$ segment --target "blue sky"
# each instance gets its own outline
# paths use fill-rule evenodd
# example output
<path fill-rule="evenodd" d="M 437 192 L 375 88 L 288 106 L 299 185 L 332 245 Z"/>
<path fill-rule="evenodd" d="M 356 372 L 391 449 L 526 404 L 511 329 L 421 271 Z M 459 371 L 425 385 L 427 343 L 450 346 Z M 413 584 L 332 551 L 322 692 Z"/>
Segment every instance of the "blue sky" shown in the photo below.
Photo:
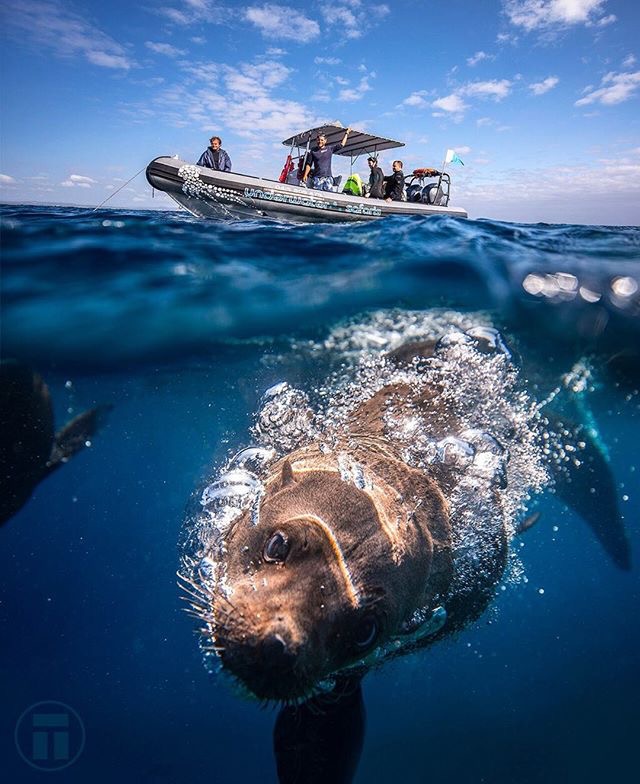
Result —
<path fill-rule="evenodd" d="M 1 0 L 2 28 L 0 196 L 2 200 L 96 205 L 153 158 L 164 153 L 195 162 L 213 133 L 220 135 L 237 171 L 277 177 L 287 153 L 280 141 L 295 131 L 333 120 L 405 141 L 405 172 L 419 166 L 440 166 L 447 147 L 456 150 L 466 166 L 453 166 L 453 204 L 466 207 L 472 216 L 527 221 L 639 224 L 640 215 L 640 3 L 628 0 L 336 0 L 330 3 L 215 2 L 211 0 L 171 0 L 134 3 L 122 0 Z M 152 195 L 142 174 L 109 202 L 111 207 L 174 208 L 166 195 Z M 381 159 L 386 172 L 395 154 L 388 153 Z"/>

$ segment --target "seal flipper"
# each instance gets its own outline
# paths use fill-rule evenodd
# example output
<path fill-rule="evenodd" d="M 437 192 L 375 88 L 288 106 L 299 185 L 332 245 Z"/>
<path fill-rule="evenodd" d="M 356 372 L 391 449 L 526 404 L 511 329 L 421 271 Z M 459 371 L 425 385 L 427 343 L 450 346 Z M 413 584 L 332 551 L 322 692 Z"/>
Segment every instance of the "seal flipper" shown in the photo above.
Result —
<path fill-rule="evenodd" d="M 81 413 L 68 423 L 55 435 L 54 442 L 46 467 L 49 474 L 83 449 L 87 445 L 87 441 L 94 435 L 103 424 L 107 413 L 114 407 L 108 404 L 96 407 Z"/>
<path fill-rule="evenodd" d="M 580 430 L 581 448 L 579 453 L 580 465 L 576 466 L 571 460 L 556 467 L 555 484 L 557 495 L 584 519 L 615 564 L 623 570 L 629 570 L 631 566 L 631 553 L 623 522 L 618 509 L 616 489 L 613 476 L 605 456 L 594 438 L 585 427 Z"/>
<path fill-rule="evenodd" d="M 274 746 L 279 784 L 349 784 L 353 781 L 362 750 L 365 727 L 365 714 L 360 675 L 339 680 L 332 692 L 313 698 L 298 706 L 285 706 L 279 712 L 274 729 Z"/>

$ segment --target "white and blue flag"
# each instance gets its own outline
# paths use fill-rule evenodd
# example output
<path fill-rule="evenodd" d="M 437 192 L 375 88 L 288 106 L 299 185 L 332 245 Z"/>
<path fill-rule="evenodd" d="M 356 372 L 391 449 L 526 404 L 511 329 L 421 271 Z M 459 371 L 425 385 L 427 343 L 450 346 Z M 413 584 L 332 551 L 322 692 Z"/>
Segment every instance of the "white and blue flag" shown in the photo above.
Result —
<path fill-rule="evenodd" d="M 445 159 L 445 164 L 452 163 L 458 163 L 464 166 L 464 163 L 457 154 L 454 150 L 447 149 Z"/>

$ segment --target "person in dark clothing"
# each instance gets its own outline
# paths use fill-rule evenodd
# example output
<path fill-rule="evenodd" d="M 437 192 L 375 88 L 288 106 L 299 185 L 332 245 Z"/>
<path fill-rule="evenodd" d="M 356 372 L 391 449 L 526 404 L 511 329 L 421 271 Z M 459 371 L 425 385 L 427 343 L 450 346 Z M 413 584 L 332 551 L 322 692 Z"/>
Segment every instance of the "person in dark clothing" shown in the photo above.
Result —
<path fill-rule="evenodd" d="M 306 185 L 309 173 L 313 169 L 312 187 L 315 189 L 328 191 L 333 189 L 334 184 L 331 166 L 331 161 L 333 153 L 342 148 L 346 144 L 351 128 L 346 129 L 342 142 L 335 145 L 327 146 L 326 142 L 326 138 L 324 134 L 320 134 L 317 139 L 317 149 L 310 152 L 304 169 L 302 180 L 302 184 Z"/>
<path fill-rule="evenodd" d="M 385 201 L 402 201 L 404 189 L 404 175 L 402 170 L 403 162 L 399 160 L 394 160 L 392 166 L 394 172 L 390 175 L 384 177 L 385 189 Z"/>
<path fill-rule="evenodd" d="M 221 148 L 221 139 L 217 136 L 213 136 L 210 140 L 210 145 L 203 153 L 198 160 L 197 165 L 221 171 L 231 171 L 231 159 L 225 150 Z"/>
<path fill-rule="evenodd" d="M 384 196 L 383 188 L 384 184 L 384 177 L 382 169 L 378 165 L 377 159 L 374 157 L 370 157 L 367 159 L 370 170 L 370 174 L 367 195 L 371 198 L 382 199 Z"/>

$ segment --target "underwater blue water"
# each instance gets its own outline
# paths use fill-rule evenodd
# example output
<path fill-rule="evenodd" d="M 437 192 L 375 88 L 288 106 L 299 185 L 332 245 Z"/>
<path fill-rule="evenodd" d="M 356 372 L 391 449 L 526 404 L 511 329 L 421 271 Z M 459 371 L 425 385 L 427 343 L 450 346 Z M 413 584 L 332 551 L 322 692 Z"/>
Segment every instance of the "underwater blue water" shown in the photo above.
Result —
<path fill-rule="evenodd" d="M 489 313 L 521 363 L 524 383 L 534 396 L 585 357 L 595 374 L 584 408 L 607 451 L 632 549 L 633 569 L 625 573 L 611 563 L 587 526 L 550 493 L 536 503 L 541 520 L 517 542 L 526 579 L 498 590 L 491 610 L 460 635 L 369 674 L 363 683 L 368 729 L 356 782 L 430 782 L 440 779 L 467 784 L 564 784 L 635 780 L 638 776 L 640 607 L 640 458 L 640 228 L 531 225 L 435 218 L 391 218 L 370 224 L 301 226 L 248 222 L 200 222 L 184 214 L 19 206 L 2 206 L 2 357 L 18 357 L 39 371 L 51 389 L 58 427 L 93 404 L 114 404 L 106 425 L 86 450 L 37 487 L 29 503 L 0 530 L 0 695 L 0 759 L 6 782 L 40 781 L 45 774 L 29 767 L 15 750 L 14 731 L 19 716 L 34 703 L 53 699 L 75 708 L 86 728 L 86 744 L 76 763 L 50 777 L 65 782 L 277 782 L 270 737 L 276 711 L 244 700 L 204 669 L 190 619 L 183 613 L 176 583 L 179 533 L 190 497 L 206 475 L 244 444 L 263 391 L 282 379 L 305 389 L 320 384 L 331 362 L 330 348 L 321 360 L 308 348 L 346 322 L 389 307 L 420 312 L 440 308 Z"/>

